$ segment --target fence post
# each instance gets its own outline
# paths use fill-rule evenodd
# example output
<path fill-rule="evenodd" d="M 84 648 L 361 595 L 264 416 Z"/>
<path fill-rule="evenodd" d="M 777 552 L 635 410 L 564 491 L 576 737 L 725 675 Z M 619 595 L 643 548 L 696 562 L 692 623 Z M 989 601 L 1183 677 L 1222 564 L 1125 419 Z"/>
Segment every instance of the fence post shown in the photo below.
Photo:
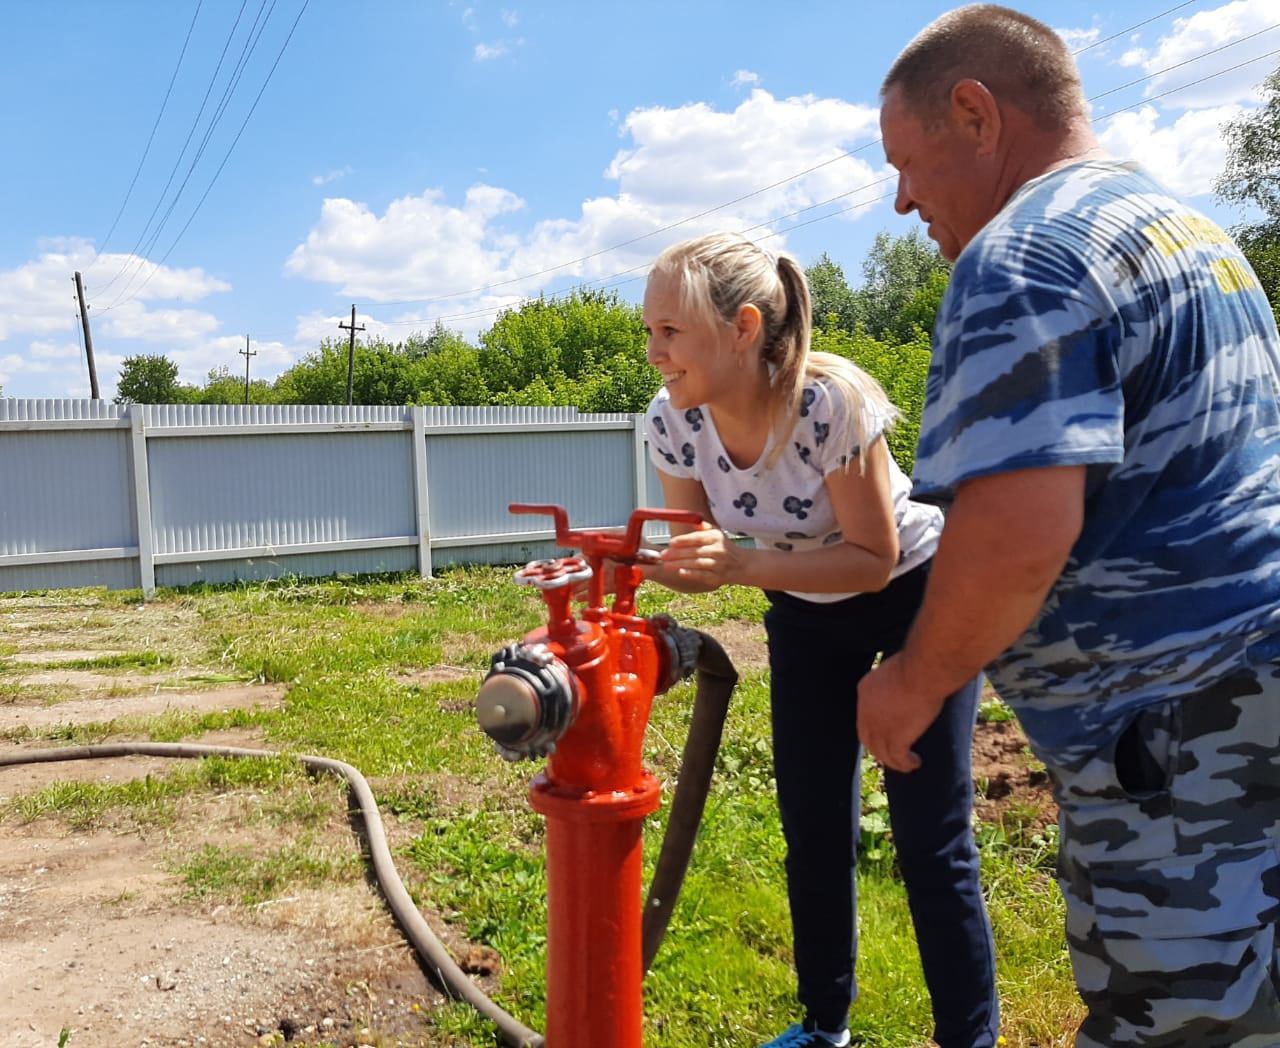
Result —
<path fill-rule="evenodd" d="M 644 413 L 633 413 L 631 417 L 633 428 L 634 487 L 635 508 L 648 505 L 647 480 L 647 459 L 644 423 Z"/>
<path fill-rule="evenodd" d="M 416 528 L 418 543 L 418 563 L 420 575 L 425 578 L 432 578 L 432 566 L 430 540 L 430 523 L 425 431 L 425 406 L 410 407 L 412 422 L 414 485 Z"/>
<path fill-rule="evenodd" d="M 134 480 L 134 486 L 140 585 L 145 599 L 151 598 L 155 591 L 154 549 L 149 490 L 149 475 L 144 415 L 145 409 L 143 405 L 132 403 L 128 408 L 131 431 L 131 462 Z"/>

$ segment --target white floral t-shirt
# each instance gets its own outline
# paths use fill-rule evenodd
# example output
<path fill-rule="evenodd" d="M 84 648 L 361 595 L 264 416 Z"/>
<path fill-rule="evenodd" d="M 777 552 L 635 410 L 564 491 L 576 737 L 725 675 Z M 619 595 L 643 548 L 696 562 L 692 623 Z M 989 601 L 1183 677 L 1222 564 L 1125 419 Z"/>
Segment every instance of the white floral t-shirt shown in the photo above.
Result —
<path fill-rule="evenodd" d="M 772 434 L 758 462 L 741 470 L 732 463 L 720 440 L 710 410 L 702 406 L 680 411 L 671 406 L 667 390 L 659 390 L 645 413 L 650 455 L 658 471 L 701 482 L 717 526 L 725 531 L 751 536 L 757 547 L 796 553 L 842 542 L 843 538 L 824 482 L 827 474 L 846 466 L 858 448 L 836 448 L 829 439 L 833 399 L 822 382 L 812 381 L 803 390 L 800 415 L 785 448 L 771 466 L 765 467 L 776 440 Z M 892 574 L 894 578 L 927 561 L 935 553 L 944 518 L 940 509 L 910 500 L 911 483 L 891 457 L 889 463 L 892 497 L 899 534 L 900 558 Z M 792 595 L 818 603 L 832 603 L 855 594 L 796 592 Z M 878 437 L 884 428 L 883 419 L 873 418 L 866 430 Z"/>

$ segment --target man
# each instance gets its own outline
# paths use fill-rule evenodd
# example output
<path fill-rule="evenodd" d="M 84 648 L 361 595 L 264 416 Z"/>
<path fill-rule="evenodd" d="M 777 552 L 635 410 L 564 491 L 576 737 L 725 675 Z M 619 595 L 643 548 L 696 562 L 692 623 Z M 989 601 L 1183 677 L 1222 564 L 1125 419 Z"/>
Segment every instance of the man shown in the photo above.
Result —
<path fill-rule="evenodd" d="M 1060 878 L 1067 904 L 1067 933 L 1077 984 L 1088 1009 L 1077 1046 L 1280 1046 L 1276 927 L 1280 908 L 1280 338 L 1257 278 L 1228 237 L 1133 166 L 1106 159 L 1091 130 L 1076 68 L 1060 39 L 1042 23 L 995 5 L 973 5 L 939 17 L 903 50 L 883 84 L 881 122 L 887 159 L 900 171 L 896 210 L 917 213 L 955 269 L 936 326 L 915 475 L 915 495 L 950 505 L 925 601 L 904 650 L 866 678 L 859 691 L 859 733 L 869 750 L 890 767 L 907 772 L 920 763 L 910 748 L 950 691 L 984 665 L 1052 776 L 1061 812 Z"/>

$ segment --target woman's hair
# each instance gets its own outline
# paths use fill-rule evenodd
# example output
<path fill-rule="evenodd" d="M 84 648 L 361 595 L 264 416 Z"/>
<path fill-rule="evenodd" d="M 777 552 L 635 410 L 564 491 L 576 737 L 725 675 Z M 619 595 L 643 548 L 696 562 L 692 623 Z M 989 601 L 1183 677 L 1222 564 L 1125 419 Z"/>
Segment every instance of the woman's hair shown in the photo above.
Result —
<path fill-rule="evenodd" d="M 771 384 L 776 396 L 772 425 L 775 441 L 765 467 L 772 466 L 786 445 L 800 417 L 803 389 L 807 381 L 820 381 L 834 400 L 829 441 L 842 448 L 865 448 L 873 419 L 886 427 L 899 415 L 877 381 L 848 360 L 833 354 L 810 351 L 811 301 L 805 272 L 794 257 L 784 253 L 776 256 L 739 234 L 718 233 L 687 240 L 665 249 L 654 263 L 652 272 L 677 279 L 684 306 L 695 316 L 705 317 L 708 326 L 735 322 L 742 305 L 753 304 L 762 315 L 761 357 L 770 366 Z M 865 459 L 858 455 L 860 472 Z"/>

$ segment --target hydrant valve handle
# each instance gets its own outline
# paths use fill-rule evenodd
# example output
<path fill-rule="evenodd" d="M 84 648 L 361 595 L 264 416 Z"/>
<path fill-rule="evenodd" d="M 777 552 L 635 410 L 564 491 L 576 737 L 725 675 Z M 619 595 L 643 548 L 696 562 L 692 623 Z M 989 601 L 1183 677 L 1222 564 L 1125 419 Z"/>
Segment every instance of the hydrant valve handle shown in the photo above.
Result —
<path fill-rule="evenodd" d="M 644 507 L 634 510 L 624 531 L 614 529 L 593 531 L 570 529 L 567 512 L 563 507 L 552 504 L 534 504 L 512 503 L 508 508 L 512 514 L 550 515 L 554 520 L 556 543 L 562 547 L 580 549 L 586 556 L 628 561 L 635 560 L 639 552 L 644 522 L 659 521 L 695 526 L 703 523 L 702 516 L 692 511 Z"/>
<path fill-rule="evenodd" d="M 594 573 L 592 567 L 581 556 L 567 556 L 569 557 L 534 560 L 515 573 L 514 579 L 517 584 L 530 585 L 542 590 L 558 589 L 589 580 Z"/>

